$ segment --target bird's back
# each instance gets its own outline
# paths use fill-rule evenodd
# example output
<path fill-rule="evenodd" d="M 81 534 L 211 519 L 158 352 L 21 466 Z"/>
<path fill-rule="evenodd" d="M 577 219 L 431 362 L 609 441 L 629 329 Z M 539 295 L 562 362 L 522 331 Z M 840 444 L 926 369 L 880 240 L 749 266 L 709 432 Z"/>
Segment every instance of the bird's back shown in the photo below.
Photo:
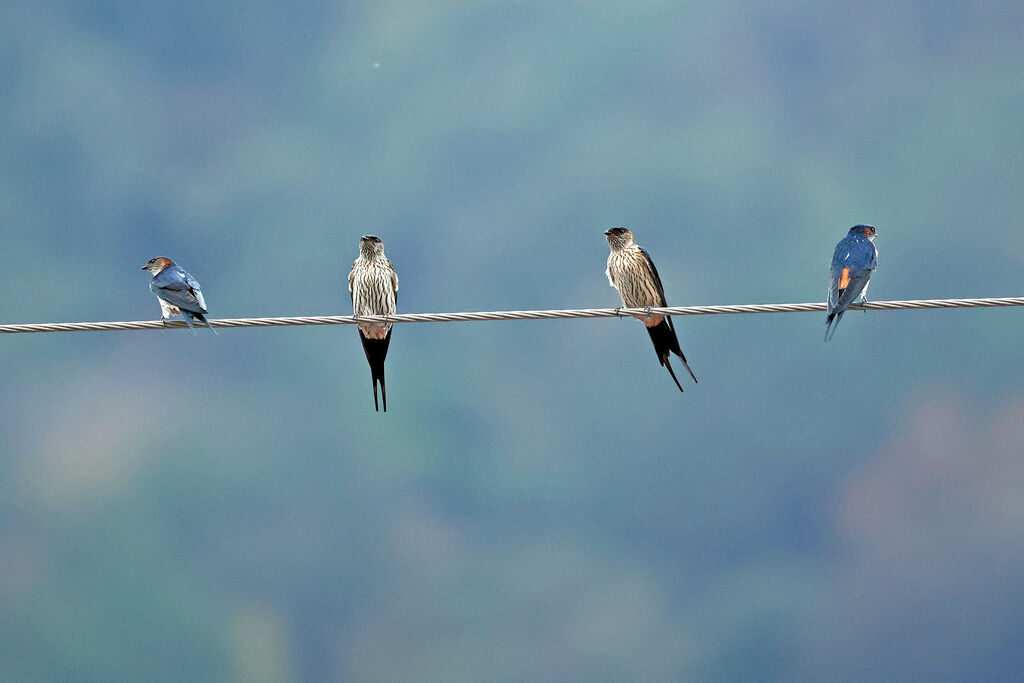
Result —
<path fill-rule="evenodd" d="M 839 242 L 835 250 L 831 266 L 831 274 L 835 277 L 839 277 L 845 267 L 856 273 L 861 273 L 874 269 L 876 261 L 876 249 L 873 243 L 866 237 L 855 235 L 849 235 Z"/>
<path fill-rule="evenodd" d="M 163 270 L 152 278 L 149 284 L 150 290 L 158 297 L 182 309 L 197 313 L 206 313 L 207 311 L 204 298 L 198 283 L 185 271 L 178 266 L 171 266 Z"/>

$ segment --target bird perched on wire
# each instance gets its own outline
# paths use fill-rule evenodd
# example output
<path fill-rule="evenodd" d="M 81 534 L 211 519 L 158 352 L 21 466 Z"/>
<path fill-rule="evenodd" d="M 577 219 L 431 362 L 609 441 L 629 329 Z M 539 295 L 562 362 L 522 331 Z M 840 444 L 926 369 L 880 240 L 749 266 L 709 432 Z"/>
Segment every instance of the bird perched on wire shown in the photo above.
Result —
<path fill-rule="evenodd" d="M 205 316 L 208 312 L 199 283 L 187 272 L 170 259 L 165 257 L 157 257 L 149 260 L 141 269 L 151 272 L 153 276 L 149 283 L 149 289 L 157 297 L 161 307 L 162 319 L 167 320 L 172 315 L 181 314 L 188 326 L 192 331 L 192 320 L 198 320 L 206 325 L 212 331 L 217 334 Z"/>
<path fill-rule="evenodd" d="M 348 277 L 354 315 L 393 315 L 396 311 L 399 284 L 397 275 L 392 264 L 385 255 L 383 243 L 379 237 L 372 235 L 365 235 L 360 238 L 359 246 L 360 254 L 355 261 Z M 387 411 L 384 365 L 391 338 L 392 323 L 358 323 L 358 329 L 363 348 L 370 367 L 374 394 L 375 410 L 379 410 L 377 386 L 379 382 L 384 411 Z"/>
<path fill-rule="evenodd" d="M 826 343 L 833 335 L 846 309 L 858 299 L 865 300 L 870 277 L 877 266 L 877 249 L 874 244 L 877 229 L 871 225 L 859 224 L 852 227 L 846 236 L 836 246 L 830 267 L 831 278 L 827 298 L 828 310 L 825 337 Z"/>
<path fill-rule="evenodd" d="M 632 308 L 667 307 L 663 285 L 655 265 L 647 252 L 636 244 L 630 231 L 622 227 L 614 227 L 605 231 L 610 248 L 606 272 L 609 282 L 619 293 L 624 307 Z M 682 361 L 693 380 L 698 382 L 680 347 L 670 316 L 661 315 L 637 316 L 646 327 L 661 365 L 666 367 L 680 391 L 684 391 L 669 362 L 670 353 L 675 353 Z"/>

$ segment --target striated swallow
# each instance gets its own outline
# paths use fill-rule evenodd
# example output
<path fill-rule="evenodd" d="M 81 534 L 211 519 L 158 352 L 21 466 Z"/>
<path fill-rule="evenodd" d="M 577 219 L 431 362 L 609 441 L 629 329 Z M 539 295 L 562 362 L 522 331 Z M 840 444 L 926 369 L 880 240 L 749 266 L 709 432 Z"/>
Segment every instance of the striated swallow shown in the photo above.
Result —
<path fill-rule="evenodd" d="M 613 227 L 605 232 L 610 248 L 606 272 L 609 282 L 619 292 L 623 305 L 628 308 L 667 307 L 664 288 L 657 270 L 649 254 L 635 243 L 632 233 L 623 227 Z M 693 380 L 697 380 L 680 348 L 671 317 L 663 315 L 638 316 L 646 327 L 661 365 L 665 366 L 682 393 L 683 389 L 676 377 L 669 361 L 670 353 L 675 353 L 682 361 Z"/>
<path fill-rule="evenodd" d="M 354 315 L 393 315 L 396 311 L 399 284 L 397 275 L 392 264 L 386 257 L 381 239 L 373 235 L 363 235 L 359 243 L 360 255 L 355 261 L 348 277 Z M 384 365 L 391 338 L 392 323 L 358 323 L 358 329 L 363 348 L 370 367 L 374 394 L 375 410 L 379 410 L 377 386 L 379 382 L 384 411 L 387 411 Z"/>

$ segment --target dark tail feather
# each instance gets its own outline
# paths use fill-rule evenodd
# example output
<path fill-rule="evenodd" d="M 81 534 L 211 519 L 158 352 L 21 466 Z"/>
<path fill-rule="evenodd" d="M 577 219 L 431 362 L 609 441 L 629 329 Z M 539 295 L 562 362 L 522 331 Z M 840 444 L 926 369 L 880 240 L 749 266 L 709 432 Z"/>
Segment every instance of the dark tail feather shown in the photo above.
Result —
<path fill-rule="evenodd" d="M 684 391 L 678 380 L 675 375 L 667 355 L 664 360 L 663 364 L 667 369 L 675 383 L 681 392 Z"/>
<path fill-rule="evenodd" d="M 695 383 L 697 383 L 697 379 L 681 349 L 670 317 L 666 316 L 659 325 L 647 328 L 660 363 L 667 368 L 680 391 L 683 391 L 669 362 L 670 353 L 674 353 L 679 356 Z"/>
<path fill-rule="evenodd" d="M 691 376 L 695 383 L 699 383 L 688 363 L 684 355 L 680 351 L 678 354 L 682 361 L 685 367 Z M 668 359 L 666 356 L 666 366 L 668 363 Z"/>
<path fill-rule="evenodd" d="M 825 336 L 825 342 L 828 342 L 833 336 L 845 311 L 841 311 L 837 313 L 832 313 L 828 315 Z"/>
<path fill-rule="evenodd" d="M 217 336 L 217 333 L 203 313 L 187 313 L 196 319 L 197 319 L 203 323 Z"/>
<path fill-rule="evenodd" d="M 379 382 L 381 396 L 383 400 L 383 411 L 387 412 L 384 365 L 390 342 L 392 330 L 389 330 L 385 338 L 381 340 L 366 338 L 360 329 L 359 334 L 366 357 L 370 367 L 374 394 L 375 410 L 379 411 L 377 386 Z"/>

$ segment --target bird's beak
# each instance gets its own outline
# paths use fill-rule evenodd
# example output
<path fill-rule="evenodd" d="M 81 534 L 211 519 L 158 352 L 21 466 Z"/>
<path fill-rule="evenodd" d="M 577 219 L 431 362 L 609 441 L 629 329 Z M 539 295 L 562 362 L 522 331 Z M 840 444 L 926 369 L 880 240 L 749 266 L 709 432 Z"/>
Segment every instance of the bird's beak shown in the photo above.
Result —
<path fill-rule="evenodd" d="M 148 270 L 148 267 L 147 266 L 143 266 L 140 270 Z"/>
<path fill-rule="evenodd" d="M 603 232 L 607 236 L 609 236 L 611 233 L 611 229 L 609 229 Z"/>

